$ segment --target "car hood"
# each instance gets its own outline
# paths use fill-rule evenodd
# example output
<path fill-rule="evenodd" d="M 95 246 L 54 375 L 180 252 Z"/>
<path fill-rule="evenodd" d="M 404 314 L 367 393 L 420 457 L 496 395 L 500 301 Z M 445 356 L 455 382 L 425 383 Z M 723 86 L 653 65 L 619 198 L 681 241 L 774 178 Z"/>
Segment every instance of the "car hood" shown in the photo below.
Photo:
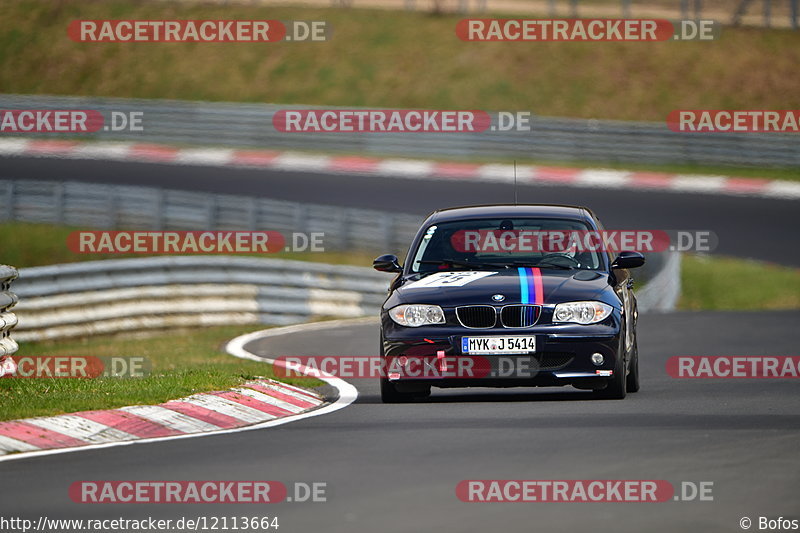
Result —
<path fill-rule="evenodd" d="M 524 303 L 545 305 L 578 300 L 600 300 L 617 307 L 607 274 L 603 272 L 582 270 L 564 270 L 529 268 L 512 268 L 507 270 L 493 271 L 441 272 L 428 275 L 418 280 L 414 278 L 408 279 L 395 292 L 390 302 L 392 306 L 403 303 L 426 303 L 449 307 L 465 305 L 503 305 Z M 494 295 L 503 295 L 502 300 Z"/>

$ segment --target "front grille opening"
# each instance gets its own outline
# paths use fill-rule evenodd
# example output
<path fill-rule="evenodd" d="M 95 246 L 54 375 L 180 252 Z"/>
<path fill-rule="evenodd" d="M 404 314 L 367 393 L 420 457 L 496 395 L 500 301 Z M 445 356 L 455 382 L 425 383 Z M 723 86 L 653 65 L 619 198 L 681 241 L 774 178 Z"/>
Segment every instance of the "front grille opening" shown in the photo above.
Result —
<path fill-rule="evenodd" d="M 558 370 L 568 365 L 574 358 L 575 354 L 564 352 L 544 352 L 536 355 L 536 359 L 538 360 L 540 370 Z"/>
<path fill-rule="evenodd" d="M 466 306 L 456 308 L 456 314 L 459 321 L 463 326 L 470 328 L 484 329 L 494 327 L 496 320 L 496 312 L 494 307 L 488 306 Z"/>
<path fill-rule="evenodd" d="M 524 328 L 533 326 L 538 319 L 541 307 L 532 305 L 510 305 L 502 308 L 501 313 L 501 320 L 504 327 L 511 328 Z"/>

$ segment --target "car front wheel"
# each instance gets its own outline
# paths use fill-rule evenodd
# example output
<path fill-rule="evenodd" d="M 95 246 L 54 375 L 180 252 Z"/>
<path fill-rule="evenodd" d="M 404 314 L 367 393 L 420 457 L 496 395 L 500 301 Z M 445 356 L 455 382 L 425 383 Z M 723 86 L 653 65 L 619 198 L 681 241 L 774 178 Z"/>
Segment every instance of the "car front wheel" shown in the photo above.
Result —
<path fill-rule="evenodd" d="M 386 378 L 380 378 L 380 385 L 381 399 L 383 403 L 406 403 L 414 401 L 418 397 L 422 397 L 426 396 L 423 392 L 415 393 L 403 392 L 399 392 L 391 382 Z M 430 393 L 428 390 L 428 396 Z"/>

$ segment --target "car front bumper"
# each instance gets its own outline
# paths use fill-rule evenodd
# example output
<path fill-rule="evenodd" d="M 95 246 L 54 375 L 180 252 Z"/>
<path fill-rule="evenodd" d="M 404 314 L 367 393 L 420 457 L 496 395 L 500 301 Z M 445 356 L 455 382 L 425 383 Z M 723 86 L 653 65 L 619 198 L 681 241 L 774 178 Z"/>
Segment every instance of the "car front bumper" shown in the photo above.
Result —
<path fill-rule="evenodd" d="M 383 322 L 383 356 L 389 361 L 387 377 L 400 390 L 417 388 L 421 386 L 454 387 L 573 386 L 587 389 L 602 388 L 614 374 L 620 354 L 620 329 L 618 317 L 613 317 L 601 324 L 583 326 L 574 324 L 540 325 L 523 329 L 496 328 L 475 330 L 446 325 L 415 328 L 398 327 L 387 317 Z M 510 336 L 536 336 L 536 348 L 535 353 L 470 355 L 462 352 L 462 338 L 468 336 Z M 603 355 L 602 365 L 592 362 L 592 354 Z"/>

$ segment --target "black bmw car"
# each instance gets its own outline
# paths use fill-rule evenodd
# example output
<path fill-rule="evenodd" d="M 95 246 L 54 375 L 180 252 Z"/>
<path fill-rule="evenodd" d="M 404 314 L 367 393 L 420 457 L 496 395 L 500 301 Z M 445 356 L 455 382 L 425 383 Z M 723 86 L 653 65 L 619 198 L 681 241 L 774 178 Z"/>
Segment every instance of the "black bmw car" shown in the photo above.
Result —
<path fill-rule="evenodd" d="M 620 399 L 639 389 L 638 356 L 636 330 L 638 312 L 629 269 L 643 265 L 645 257 L 633 251 L 611 252 L 591 246 L 578 246 L 563 235 L 585 235 L 604 231 L 599 219 L 586 207 L 554 205 L 489 205 L 446 209 L 434 212 L 425 221 L 412 242 L 404 267 L 394 255 L 379 256 L 372 265 L 379 271 L 397 273 L 381 312 L 382 401 L 390 404 L 429 396 L 432 387 L 572 386 L 593 391 L 597 397 Z"/>

